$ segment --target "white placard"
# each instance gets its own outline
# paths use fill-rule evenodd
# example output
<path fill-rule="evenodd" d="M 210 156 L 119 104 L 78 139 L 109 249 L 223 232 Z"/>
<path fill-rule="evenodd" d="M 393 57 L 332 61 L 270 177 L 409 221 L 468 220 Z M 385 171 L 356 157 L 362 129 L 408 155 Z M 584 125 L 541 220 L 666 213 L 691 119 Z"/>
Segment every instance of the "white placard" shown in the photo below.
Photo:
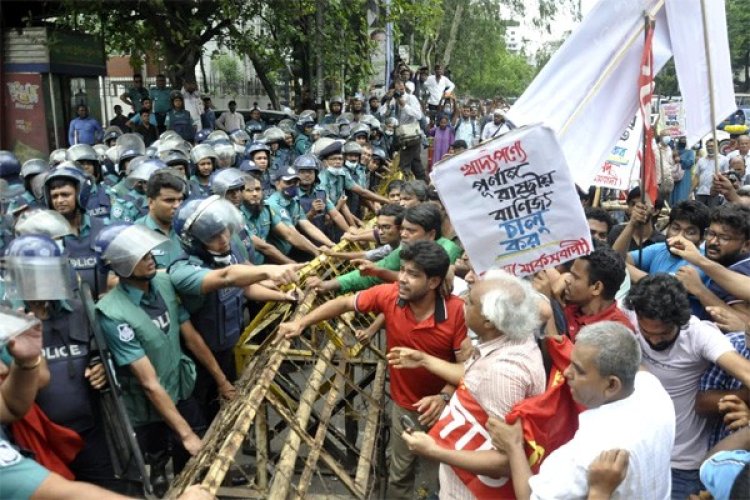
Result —
<path fill-rule="evenodd" d="M 589 253 L 592 247 L 588 226 L 564 155 L 553 131 L 546 126 L 533 125 L 510 132 L 497 139 L 443 161 L 433 170 L 431 177 L 451 219 L 452 223 L 478 274 L 499 267 L 517 276 L 527 275 Z"/>
<path fill-rule="evenodd" d="M 637 160 L 637 155 L 641 142 L 643 122 L 639 112 L 634 118 L 620 137 L 617 144 L 613 148 L 609 156 L 602 164 L 599 170 L 593 178 L 592 185 L 607 188 L 622 190 L 629 190 L 632 177 L 634 172 L 636 178 L 640 178 L 636 168 L 641 165 Z"/>

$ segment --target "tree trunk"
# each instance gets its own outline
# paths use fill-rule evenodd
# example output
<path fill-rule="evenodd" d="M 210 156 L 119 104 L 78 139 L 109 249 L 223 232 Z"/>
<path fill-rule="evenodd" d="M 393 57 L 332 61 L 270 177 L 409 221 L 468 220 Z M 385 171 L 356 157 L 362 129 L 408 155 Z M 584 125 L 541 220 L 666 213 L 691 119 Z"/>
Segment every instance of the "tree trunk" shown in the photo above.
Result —
<path fill-rule="evenodd" d="M 445 68 L 449 65 L 452 51 L 456 41 L 459 26 L 464 8 L 464 2 L 459 1 L 454 12 L 454 16 L 452 22 L 444 54 L 443 53 L 442 64 L 443 68 Z"/>
<path fill-rule="evenodd" d="M 203 54 L 201 53 L 199 60 L 199 65 L 203 81 L 204 87 L 204 92 L 208 94 L 209 93 L 210 93 L 209 87 L 209 83 L 207 77 L 203 58 Z"/>
<path fill-rule="evenodd" d="M 256 55 L 248 55 L 252 63 L 259 80 L 260 80 L 263 87 L 271 102 L 274 109 L 280 109 L 279 102 L 274 83 L 269 79 L 265 65 Z"/>
<path fill-rule="evenodd" d="M 748 92 L 750 88 L 750 51 L 747 51 L 745 55 L 745 65 L 744 69 L 745 71 L 745 81 L 743 82 L 743 86 L 744 92 Z"/>

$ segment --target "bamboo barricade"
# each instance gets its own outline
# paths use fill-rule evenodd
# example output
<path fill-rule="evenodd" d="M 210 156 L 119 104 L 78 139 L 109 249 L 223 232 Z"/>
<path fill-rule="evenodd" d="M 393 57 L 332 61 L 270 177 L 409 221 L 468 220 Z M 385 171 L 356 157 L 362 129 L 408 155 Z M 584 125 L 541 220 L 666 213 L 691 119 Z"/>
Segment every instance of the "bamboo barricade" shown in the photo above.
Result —
<path fill-rule="evenodd" d="M 290 341 L 277 338 L 277 327 L 282 322 L 304 314 L 332 298 L 332 294 L 320 295 L 309 290 L 299 304 L 267 303 L 246 328 L 234 352 L 240 378 L 236 385 L 238 397 L 224 405 L 205 436 L 203 447 L 174 481 L 167 496 L 176 497 L 190 485 L 200 484 L 212 493 L 232 497 L 255 498 L 301 498 L 314 493 L 329 493 L 327 484 L 336 484 L 349 497 L 364 498 L 371 496 L 378 476 L 385 485 L 383 429 L 385 399 L 386 363 L 381 332 L 363 345 L 355 338 L 355 331 L 369 327 L 376 316 L 350 313 L 314 326 L 300 338 Z M 348 261 L 321 255 L 300 271 L 300 289 L 305 290 L 308 279 L 314 276 L 329 279 L 354 269 Z M 222 482 L 233 463 L 250 479 L 246 487 L 222 487 Z M 352 252 L 362 250 L 356 244 L 343 240 L 331 250 L 335 252 Z M 383 180 L 381 190 L 401 172 L 394 167 Z M 249 454 L 240 456 L 243 447 L 252 449 Z M 323 475 L 334 475 L 338 481 L 326 480 Z M 323 479 L 313 485 L 315 478 Z"/>

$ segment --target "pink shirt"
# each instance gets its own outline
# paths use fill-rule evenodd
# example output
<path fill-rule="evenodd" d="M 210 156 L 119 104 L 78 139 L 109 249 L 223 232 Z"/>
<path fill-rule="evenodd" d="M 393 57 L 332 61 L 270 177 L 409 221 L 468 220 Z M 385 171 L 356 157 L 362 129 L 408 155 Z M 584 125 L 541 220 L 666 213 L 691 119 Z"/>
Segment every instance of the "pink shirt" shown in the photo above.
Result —
<path fill-rule="evenodd" d="M 540 351 L 536 342 L 531 335 L 527 340 L 513 341 L 502 335 L 502 337 L 478 344 L 471 358 L 465 362 L 464 385 L 488 414 L 502 418 L 520 401 L 544 392 L 546 385 L 546 376 Z M 451 466 L 441 464 L 439 473 L 440 487 L 440 498 L 458 498 L 472 499 L 473 495 L 454 472 Z"/>

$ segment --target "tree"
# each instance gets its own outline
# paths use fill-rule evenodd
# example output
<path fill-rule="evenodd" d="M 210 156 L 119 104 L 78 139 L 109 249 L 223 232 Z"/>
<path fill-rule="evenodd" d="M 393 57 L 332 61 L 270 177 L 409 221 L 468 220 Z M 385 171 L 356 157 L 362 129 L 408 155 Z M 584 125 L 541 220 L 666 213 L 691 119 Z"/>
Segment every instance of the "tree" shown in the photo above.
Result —
<path fill-rule="evenodd" d="M 217 74 L 221 88 L 226 93 L 236 94 L 239 93 L 241 84 L 243 77 L 241 73 L 237 59 L 227 54 L 220 54 L 212 58 L 212 66 L 215 70 Z"/>
<path fill-rule="evenodd" d="M 739 89 L 745 92 L 750 91 L 750 32 L 748 32 L 748 26 L 750 26 L 750 0 L 726 0 L 726 8 L 728 35 L 730 54 L 732 66 L 735 71 L 742 71 L 745 80 L 739 84 Z"/>

